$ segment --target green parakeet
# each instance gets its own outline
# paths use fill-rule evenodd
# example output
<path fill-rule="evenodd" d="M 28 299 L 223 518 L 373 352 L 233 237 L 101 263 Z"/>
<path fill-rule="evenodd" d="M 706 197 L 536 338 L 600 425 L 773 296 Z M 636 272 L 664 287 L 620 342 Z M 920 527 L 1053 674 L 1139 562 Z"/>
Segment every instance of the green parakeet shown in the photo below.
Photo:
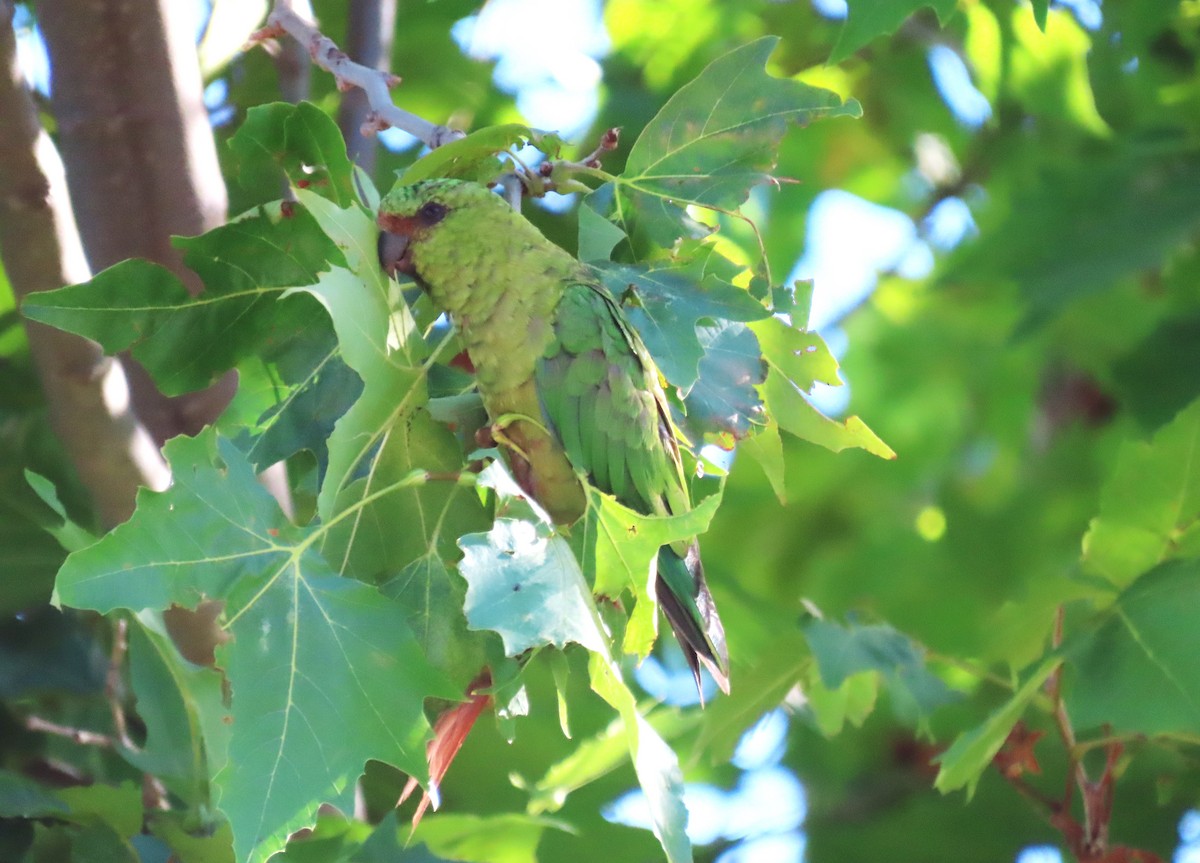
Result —
<path fill-rule="evenodd" d="M 390 271 L 410 274 L 459 327 L 477 378 L 479 392 L 518 483 L 560 524 L 570 524 L 585 513 L 586 499 L 579 475 L 632 509 L 651 516 L 686 512 L 692 507 L 675 431 L 655 366 L 637 332 L 592 270 L 552 243 L 499 196 L 477 184 L 454 180 L 433 180 L 395 188 L 380 202 L 380 262 Z M 656 596 L 682 648 L 699 688 L 702 662 L 724 691 L 728 692 L 728 660 L 722 624 L 706 584 L 696 541 L 664 545 L 657 557 Z"/>

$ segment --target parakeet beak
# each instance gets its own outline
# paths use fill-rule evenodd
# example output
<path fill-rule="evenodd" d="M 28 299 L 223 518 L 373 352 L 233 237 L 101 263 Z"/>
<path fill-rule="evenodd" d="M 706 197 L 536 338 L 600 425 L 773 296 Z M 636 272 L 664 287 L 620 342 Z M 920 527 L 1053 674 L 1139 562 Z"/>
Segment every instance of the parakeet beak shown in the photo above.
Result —
<path fill-rule="evenodd" d="M 411 237 L 414 226 L 411 219 L 381 212 L 376 221 L 382 230 L 379 236 L 377 249 L 380 264 L 383 270 L 391 276 L 395 276 L 398 272 L 413 275 L 414 271 L 411 253 Z"/>

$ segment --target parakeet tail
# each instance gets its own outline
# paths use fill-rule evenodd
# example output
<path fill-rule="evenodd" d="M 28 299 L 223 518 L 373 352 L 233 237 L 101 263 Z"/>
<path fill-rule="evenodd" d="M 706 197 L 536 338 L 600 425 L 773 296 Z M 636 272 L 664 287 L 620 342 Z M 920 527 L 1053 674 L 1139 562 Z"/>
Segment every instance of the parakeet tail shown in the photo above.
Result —
<path fill-rule="evenodd" d="M 707 586 L 697 544 L 693 542 L 689 547 L 686 556 L 681 558 L 670 546 L 663 546 L 658 556 L 657 598 L 680 645 L 702 697 L 700 666 L 705 665 L 723 692 L 729 693 L 729 663 L 724 631 L 712 596 Z"/>

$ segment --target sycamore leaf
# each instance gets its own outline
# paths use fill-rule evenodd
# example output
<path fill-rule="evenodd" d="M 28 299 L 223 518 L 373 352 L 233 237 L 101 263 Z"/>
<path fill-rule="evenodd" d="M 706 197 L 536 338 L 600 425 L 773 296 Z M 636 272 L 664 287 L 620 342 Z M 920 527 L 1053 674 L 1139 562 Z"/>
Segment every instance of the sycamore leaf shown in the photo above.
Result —
<path fill-rule="evenodd" d="M 1003 746 L 1013 728 L 1020 719 L 1029 703 L 1036 697 L 1045 683 L 1061 664 L 1061 659 L 1052 656 L 1039 664 L 1005 704 L 992 713 L 982 725 L 959 735 L 950 748 L 937 759 L 940 765 L 935 787 L 944 794 L 966 786 L 969 798 L 973 794 L 980 777 Z"/>
<path fill-rule="evenodd" d="M 705 352 L 700 364 L 700 378 L 685 399 L 687 412 L 681 425 L 695 440 L 713 440 L 726 449 L 731 449 L 734 442 L 747 436 L 753 427 L 764 422 L 764 407 L 757 388 L 763 382 L 765 367 L 754 332 L 742 323 L 719 320 L 699 328 L 699 337 Z"/>
<path fill-rule="evenodd" d="M 562 808 L 571 793 L 597 780 L 625 764 L 629 757 L 628 743 L 624 731 L 624 721 L 618 717 L 603 730 L 584 740 L 567 756 L 549 767 L 544 775 L 533 784 L 527 810 L 535 815 L 545 812 L 555 812 Z M 645 720 L 665 741 L 678 738 L 700 724 L 702 717 L 698 712 L 662 707 L 652 711 L 645 716 Z"/>
<path fill-rule="evenodd" d="M 457 556 L 455 540 L 465 533 L 487 529 L 488 518 L 474 491 L 462 482 L 473 480 L 473 475 L 461 473 L 465 468 L 459 442 L 445 426 L 437 422 L 422 408 L 401 416 L 383 433 L 379 450 L 373 454 L 369 474 L 347 486 L 337 498 L 335 512 L 351 508 L 353 512 L 328 530 L 321 552 L 338 566 L 339 572 L 373 583 L 389 578 L 414 562 L 432 555 L 450 560 Z M 416 471 L 431 472 L 436 478 L 428 482 L 404 486 L 400 482 Z M 379 489 L 394 489 L 381 494 Z"/>
<path fill-rule="evenodd" d="M 614 247 L 626 238 L 624 232 L 598 212 L 593 205 L 598 202 L 589 195 L 581 204 L 578 210 L 579 227 L 577 257 L 584 262 L 608 262 Z"/>
<path fill-rule="evenodd" d="M 645 796 L 650 814 L 652 831 L 661 844 L 669 863 L 692 863 L 691 844 L 686 832 L 687 811 L 683 801 L 683 778 L 676 755 L 655 729 L 638 710 L 635 699 L 621 677 L 619 669 L 606 654 L 594 653 L 589 657 L 589 673 L 593 690 L 617 710 L 622 719 L 627 743 L 639 784 Z"/>
<path fill-rule="evenodd" d="M 146 725 L 146 740 L 137 750 L 118 750 L 132 765 L 162 780 L 169 790 L 191 806 L 210 806 L 208 781 L 213 760 L 207 754 L 211 745 L 218 757 L 223 741 L 206 742 L 202 715 L 224 716 L 221 674 L 214 669 L 193 665 L 185 660 L 158 621 L 150 627 L 139 617 L 129 626 L 129 680 L 137 701 L 137 714 Z"/>
<path fill-rule="evenodd" d="M 769 363 L 801 390 L 808 393 L 817 382 L 832 386 L 841 386 L 838 363 L 819 334 L 790 325 L 782 319 L 773 316 L 764 320 L 751 323 L 750 328 L 755 332 L 764 355 Z"/>
<path fill-rule="evenodd" d="M 653 574 L 659 549 L 671 543 L 692 538 L 706 530 L 720 502 L 720 494 L 712 495 L 691 511 L 677 516 L 663 517 L 645 516 L 627 508 L 610 496 L 588 486 L 587 490 L 589 506 L 584 521 L 573 529 L 572 541 L 595 594 L 616 598 L 628 590 L 636 601 L 625 631 L 623 651 L 643 658 L 650 653 L 657 631 L 657 606 L 653 593 Z"/>
<path fill-rule="evenodd" d="M 529 649 L 546 645 L 563 646 L 574 641 L 594 651 L 607 651 L 607 644 L 588 585 L 568 543 L 545 526 L 526 520 L 498 518 L 489 532 L 464 535 L 459 541 L 464 556 L 458 567 L 468 585 L 464 609 L 471 629 L 490 629 L 500 634 L 509 657 L 518 655 Z"/>
<path fill-rule="evenodd" d="M 87 546 L 96 540 L 95 534 L 80 525 L 71 518 L 61 500 L 53 483 L 45 477 L 26 469 L 24 473 L 25 480 L 42 501 L 51 508 L 60 521 L 56 523 L 50 523 L 42 525 L 59 543 L 66 551 L 74 551 Z"/>
<path fill-rule="evenodd" d="M 414 775 L 425 775 L 423 745 L 428 729 L 422 708 L 425 696 L 456 697 L 457 689 L 430 668 L 406 624 L 403 610 L 369 586 L 338 577 L 314 549 L 320 528 L 298 528 L 287 521 L 234 446 L 209 430 L 194 438 L 176 437 L 165 447 L 175 484 L 165 493 L 140 492 L 136 515 L 93 545 L 69 557 L 58 578 L 57 598 L 65 604 L 102 611 L 195 606 L 202 597 L 224 601 L 223 625 L 232 640 L 217 648 L 218 665 L 225 670 L 232 692 L 229 761 L 213 780 L 220 806 L 231 822 L 238 859 L 260 861 L 282 847 L 288 833 L 311 821 L 320 802 L 352 807 L 354 781 L 367 759 L 389 762 Z"/>
<path fill-rule="evenodd" d="M 582 571 L 569 545 L 556 533 L 547 515 L 524 496 L 498 458 L 480 475 L 479 484 L 496 491 L 499 512 L 530 512 L 527 518 L 498 517 L 490 533 L 465 535 L 459 542 L 465 554 L 459 568 L 468 583 L 465 612 L 472 628 L 488 628 L 500 633 L 509 656 L 545 645 L 565 646 L 567 642 L 577 642 L 589 650 L 589 672 L 592 688 L 621 714 L 627 747 L 641 786 L 650 804 L 653 830 L 671 863 L 691 863 L 691 849 L 686 833 L 686 812 L 682 798 L 683 782 L 676 755 L 640 713 L 609 648 L 609 636 Z"/>
<path fill-rule="evenodd" d="M 30 818 L 61 817 L 69 813 L 69 807 L 57 796 L 38 782 L 6 769 L 0 769 L 0 818 Z"/>
<path fill-rule="evenodd" d="M 829 59 L 830 64 L 838 63 L 877 37 L 892 33 L 911 15 L 921 8 L 932 7 L 937 14 L 939 22 L 944 24 L 956 10 L 958 0 L 849 0 L 848 16 Z M 1044 27 L 1046 0 L 1040 0 L 1042 7 L 1040 25 Z M 1035 16 L 1037 13 L 1037 3 L 1035 3 Z"/>
<path fill-rule="evenodd" d="M 841 422 L 826 417 L 809 402 L 801 390 L 810 390 L 815 381 L 840 386 L 836 362 L 818 335 L 790 327 L 780 319 L 772 318 L 748 325 L 758 336 L 768 371 L 765 384 L 760 388 L 768 414 L 783 430 L 836 452 L 853 447 L 861 448 L 882 458 L 895 459 L 896 453 L 856 416 L 852 416 Z"/>
<path fill-rule="evenodd" d="M 692 388 L 700 374 L 699 366 L 705 352 L 696 330 L 703 320 L 753 321 L 768 317 L 771 313 L 744 290 L 721 280 L 697 267 L 650 267 L 620 264 L 598 264 L 596 268 L 609 291 L 621 304 L 630 322 L 634 324 L 664 377 L 685 394 Z"/>
<path fill-rule="evenodd" d="M 1062 646 L 1067 662 L 1067 702 L 1073 724 L 1079 729 L 1110 727 L 1111 733 L 1162 734 L 1200 735 L 1200 669 L 1196 664 L 1197 642 L 1194 612 L 1200 602 L 1200 559 L 1167 561 L 1136 580 L 1086 629 Z"/>
<path fill-rule="evenodd" d="M 1200 396 L 1200 351 L 1193 350 L 1200 341 L 1200 311 L 1165 319 L 1129 352 L 1115 363 L 1112 370 L 1119 403 L 1133 414 L 1147 429 L 1154 429 L 1168 422 L 1181 410 Z"/>
<path fill-rule="evenodd" d="M 562 144 L 557 135 L 538 131 L 521 124 L 507 124 L 482 128 L 461 138 L 443 145 L 427 153 L 415 162 L 400 176 L 399 184 L 410 184 L 434 177 L 450 177 L 466 179 L 485 184 L 489 183 L 511 168 L 509 161 L 498 157 L 514 147 L 532 145 L 552 156 L 556 155 Z"/>
<path fill-rule="evenodd" d="M 335 122 L 325 112 L 308 102 L 293 104 L 278 102 L 251 108 L 229 144 L 237 162 L 239 179 L 245 188 L 252 191 L 280 188 L 281 173 L 293 187 L 308 189 L 344 207 L 356 201 L 354 167 L 348 157 L 343 137 Z M 359 182 L 365 178 L 360 171 Z"/>
<path fill-rule="evenodd" d="M 414 841 L 422 842 L 441 859 L 460 861 L 467 863 L 538 863 L 537 847 L 546 829 L 568 830 L 567 825 L 555 820 L 512 813 L 486 816 L 454 813 L 444 813 L 427 818 L 413 834 Z"/>
<path fill-rule="evenodd" d="M 338 497 L 351 482 L 389 429 L 403 417 L 425 404 L 427 397 L 423 361 L 428 351 L 395 281 L 387 278 L 378 265 L 376 247 L 378 230 L 370 213 L 356 205 L 343 209 L 306 190 L 297 190 L 297 197 L 310 209 L 323 230 L 343 253 L 346 267 L 334 267 L 310 288 L 304 288 L 323 304 L 331 317 L 344 362 L 363 380 L 363 394 L 337 422 L 328 444 L 329 466 L 318 496 L 318 511 L 324 520 L 332 519 L 337 509 Z"/>
<path fill-rule="evenodd" d="M 329 317 L 321 309 L 306 328 L 266 342 L 261 349 L 261 376 L 254 376 L 250 362 L 241 365 L 237 401 L 258 406 L 246 421 L 244 430 L 247 458 L 261 470 L 304 449 L 316 456 L 319 476 L 323 476 L 328 462 L 327 442 L 337 419 L 345 413 L 360 396 L 363 388 L 361 378 L 343 361 Z M 316 303 L 311 297 L 288 297 L 287 303 Z"/>
<path fill-rule="evenodd" d="M 778 425 L 771 417 L 754 432 L 738 443 L 738 451 L 747 455 L 754 459 L 762 469 L 781 505 L 787 504 L 787 492 L 785 480 L 785 466 L 782 443 Z"/>
<path fill-rule="evenodd" d="M 469 632 L 463 612 L 465 591 L 459 578 L 453 577 L 437 554 L 432 551 L 408 565 L 400 573 L 380 587 L 382 593 L 393 600 L 404 610 L 407 621 L 430 664 L 454 681 L 465 685 L 487 662 L 486 647 L 479 633 Z"/>
<path fill-rule="evenodd" d="M 942 705 L 957 700 L 958 695 L 926 667 L 923 648 L 890 626 L 850 624 L 847 628 L 819 618 L 813 618 L 803 625 L 804 634 L 820 669 L 821 680 L 827 688 L 838 689 L 849 677 L 864 671 L 878 671 L 887 685 L 897 717 L 919 727 L 924 726 L 933 710 Z"/>
<path fill-rule="evenodd" d="M 1122 444 L 1115 469 L 1107 481 L 1101 494 L 1100 513 L 1092 522 L 1083 542 L 1083 556 L 1085 563 L 1120 587 L 1124 587 L 1159 562 L 1186 552 L 1180 542 L 1200 521 L 1200 400 L 1196 400 L 1156 433 L 1150 442 L 1132 441 Z"/>
<path fill-rule="evenodd" d="M 811 713 L 813 723 L 824 737 L 833 737 L 840 733 L 848 722 L 858 728 L 874 710 L 880 687 L 880 680 L 877 674 L 867 671 L 855 673 L 842 680 L 840 686 L 833 688 L 827 687 L 813 666 L 803 688 L 805 705 Z"/>
<path fill-rule="evenodd" d="M 128 260 L 106 269 L 88 282 L 29 296 L 22 308 L 24 316 L 95 340 L 111 355 L 130 349 L 166 394 L 173 395 L 204 388 L 242 359 L 253 355 L 264 342 L 286 339 L 310 325 L 319 310 L 310 304 L 277 302 L 287 288 L 312 285 L 341 255 L 305 208 L 293 205 L 282 209 L 277 204 L 244 219 L 219 227 L 198 238 L 176 238 L 176 245 L 185 251 L 185 263 L 201 277 L 207 288 L 199 297 L 191 297 L 174 273 L 145 260 Z"/>
<path fill-rule="evenodd" d="M 779 144 L 793 122 L 803 126 L 815 119 L 830 116 L 860 116 L 861 108 L 852 100 L 844 104 L 836 94 L 791 80 L 769 76 L 764 68 L 779 39 L 766 36 L 717 58 L 695 79 L 677 91 L 645 128 L 632 146 L 622 175 L 597 193 L 596 204 L 611 195 L 611 207 L 596 209 L 616 223 L 626 235 L 642 234 L 662 247 L 670 248 L 679 236 L 700 236 L 708 230 L 690 219 L 683 208 L 689 204 L 733 212 L 745 201 L 752 187 L 767 181 L 776 162 Z"/>

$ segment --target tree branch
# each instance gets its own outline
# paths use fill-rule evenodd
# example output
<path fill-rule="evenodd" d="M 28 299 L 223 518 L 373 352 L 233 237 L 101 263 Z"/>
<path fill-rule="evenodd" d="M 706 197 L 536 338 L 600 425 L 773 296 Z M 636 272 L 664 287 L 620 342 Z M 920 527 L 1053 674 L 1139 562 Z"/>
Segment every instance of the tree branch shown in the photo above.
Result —
<path fill-rule="evenodd" d="M 256 35 L 259 40 L 286 34 L 307 46 L 315 64 L 333 74 L 340 89 L 361 88 L 374 115 L 373 123 L 377 128 L 381 125 L 396 127 L 413 135 L 432 149 L 465 136 L 460 131 L 432 123 L 395 105 L 390 96 L 390 88 L 400 81 L 393 75 L 355 62 L 330 39 L 319 32 L 314 23 L 310 5 L 306 0 L 277 0 L 267 20 L 267 26 Z"/>
<path fill-rule="evenodd" d="M 129 407 L 129 387 L 122 367 L 91 341 L 52 328 L 25 321 L 32 356 L 49 406 L 51 421 L 92 499 L 101 523 L 109 528 L 127 519 L 134 509 L 136 490 L 141 484 L 160 491 L 168 486 L 171 476 L 151 437 Z M 0 165 L 0 258 L 18 301 L 29 294 L 87 280 L 90 274 L 69 202 L 64 169 L 54 145 L 39 122 L 35 105 L 16 66 L 12 2 L 0 0 Z"/>
<path fill-rule="evenodd" d="M 386 74 L 389 70 L 397 0 L 351 0 L 348 13 L 347 52 L 353 60 Z M 369 175 L 374 173 L 377 145 L 370 120 L 371 109 L 365 90 L 355 87 L 344 94 L 338 111 L 338 123 L 346 142 L 349 157 Z"/>

